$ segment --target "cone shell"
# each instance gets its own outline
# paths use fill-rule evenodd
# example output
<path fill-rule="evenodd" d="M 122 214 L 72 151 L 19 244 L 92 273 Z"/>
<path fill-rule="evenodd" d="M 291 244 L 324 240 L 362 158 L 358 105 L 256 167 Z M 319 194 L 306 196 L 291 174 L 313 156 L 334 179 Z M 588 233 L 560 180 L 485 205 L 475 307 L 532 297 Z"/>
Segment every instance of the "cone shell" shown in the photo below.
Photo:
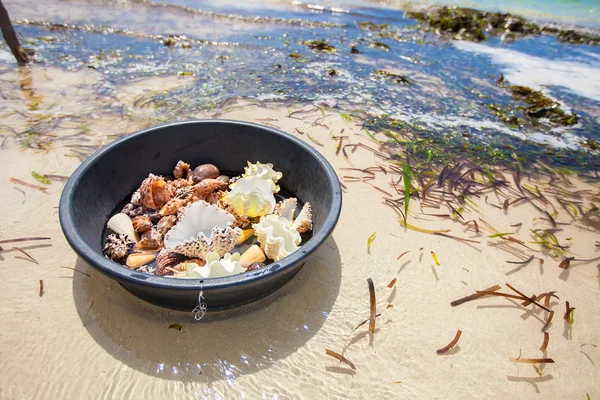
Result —
<path fill-rule="evenodd" d="M 222 181 L 215 179 L 205 179 L 200 182 L 194 186 L 194 193 L 197 197 L 201 199 L 205 199 L 209 194 L 215 191 L 220 189 L 222 186 Z"/>
<path fill-rule="evenodd" d="M 133 253 L 128 256 L 126 262 L 126 266 L 132 269 L 136 269 L 151 262 L 155 260 L 157 254 L 145 254 Z"/>
<path fill-rule="evenodd" d="M 242 232 L 239 238 L 237 239 L 237 243 L 238 245 L 243 243 L 254 235 L 254 229 L 250 228 L 248 229 L 246 229 L 242 230 Z"/>
<path fill-rule="evenodd" d="M 130 241 L 136 241 L 137 237 L 135 233 L 134 227 L 131 220 L 127 214 L 122 213 L 118 213 L 109 219 L 107 225 L 110 230 L 118 234 L 123 234 L 129 237 Z"/>
<path fill-rule="evenodd" d="M 148 178 L 143 181 L 140 190 L 142 204 L 146 207 L 154 210 L 158 210 L 168 202 L 172 196 L 165 180 L 153 174 L 149 174 Z"/>
<path fill-rule="evenodd" d="M 265 261 L 266 257 L 262 249 L 257 245 L 251 245 L 241 256 L 239 262 L 244 268 L 248 268 L 251 264 L 256 263 L 261 263 Z"/>

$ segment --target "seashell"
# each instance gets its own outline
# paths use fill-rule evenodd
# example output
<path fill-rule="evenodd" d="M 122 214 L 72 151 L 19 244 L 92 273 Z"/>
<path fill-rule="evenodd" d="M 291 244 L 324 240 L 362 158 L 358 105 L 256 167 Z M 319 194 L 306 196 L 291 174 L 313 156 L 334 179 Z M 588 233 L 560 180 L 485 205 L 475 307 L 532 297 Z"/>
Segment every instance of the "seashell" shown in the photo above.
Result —
<path fill-rule="evenodd" d="M 128 215 L 137 208 L 139 207 L 131 203 L 127 203 L 120 212 Z"/>
<path fill-rule="evenodd" d="M 289 220 L 289 221 L 293 221 L 294 214 L 297 207 L 297 198 L 288 198 L 277 203 L 272 213 L 282 217 L 283 217 Z"/>
<path fill-rule="evenodd" d="M 147 212 L 141 215 L 145 216 L 143 217 L 148 217 L 153 224 L 157 223 L 162 217 L 159 213 L 154 211 L 155 210 L 148 210 L 151 212 Z"/>
<path fill-rule="evenodd" d="M 220 189 L 222 190 L 226 190 L 230 183 L 230 179 L 228 176 L 224 175 L 219 175 L 216 179 L 221 181 L 223 185 Z"/>
<path fill-rule="evenodd" d="M 152 221 L 150 217 L 145 215 L 139 215 L 141 216 L 136 216 L 132 221 L 133 229 L 134 227 L 135 232 L 142 233 L 147 231 L 151 229 L 153 225 Z"/>
<path fill-rule="evenodd" d="M 137 237 L 135 233 L 134 227 L 130 218 L 127 214 L 122 213 L 118 213 L 111 217 L 107 223 L 107 227 L 114 232 L 118 234 L 123 234 L 128 236 L 131 241 L 137 241 Z"/>
<path fill-rule="evenodd" d="M 253 245 L 248 248 L 240 258 L 240 262 L 244 268 L 248 268 L 251 264 L 259 262 L 261 263 L 265 261 L 266 259 L 265 255 L 262 249 L 257 245 Z"/>
<path fill-rule="evenodd" d="M 271 184 L 269 182 L 258 177 L 252 177 L 248 178 L 243 178 L 236 182 L 235 187 L 223 197 L 225 203 L 229 204 L 236 213 L 246 217 L 256 217 L 265 215 L 271 213 L 275 205 L 275 199 L 273 195 Z"/>
<path fill-rule="evenodd" d="M 167 250 L 181 254 L 191 258 L 204 258 L 208 252 L 214 251 L 222 255 L 229 251 L 235 246 L 237 238 L 241 235 L 241 229 L 229 227 L 233 221 L 233 216 L 218 208 L 203 201 L 198 201 L 189 205 L 182 213 L 178 223 L 165 235 L 164 244 Z"/>
<path fill-rule="evenodd" d="M 176 194 L 179 189 L 189 188 L 193 185 L 192 184 L 191 180 L 180 178 L 182 179 L 178 179 L 167 182 L 167 186 L 172 197 L 176 196 Z"/>
<path fill-rule="evenodd" d="M 239 274 L 245 272 L 245 270 L 240 263 L 240 254 L 236 253 L 232 254 L 228 253 L 224 254 L 222 258 L 217 252 L 209 252 L 206 256 L 206 264 L 203 266 L 195 266 L 191 263 L 187 264 L 188 277 L 197 279 L 208 278 L 212 278 L 228 276 Z"/>
<path fill-rule="evenodd" d="M 127 256 L 131 250 L 134 243 L 130 240 L 128 236 L 124 234 L 113 234 L 115 233 L 107 235 L 105 242 L 105 246 L 103 249 L 103 253 L 110 259 L 116 262 L 121 263 Z"/>
<path fill-rule="evenodd" d="M 156 258 L 156 254 L 145 254 L 133 253 L 128 256 L 125 265 L 132 269 L 136 269 L 142 266 L 151 262 Z"/>
<path fill-rule="evenodd" d="M 182 186 L 184 187 L 177 188 L 174 194 L 174 197 L 179 199 L 186 200 L 191 199 L 191 198 L 194 193 L 193 187 L 191 186 Z"/>
<path fill-rule="evenodd" d="M 249 271 L 257 270 L 264 267 L 266 265 L 262 262 L 255 262 L 251 264 L 246 268 L 247 273 Z"/>
<path fill-rule="evenodd" d="M 180 160 L 176 165 L 174 169 L 173 174 L 176 179 L 178 179 L 182 178 L 187 179 L 190 173 L 190 165 Z"/>
<path fill-rule="evenodd" d="M 162 217 L 157 224 L 157 229 L 160 234 L 164 236 L 177 222 L 177 217 L 174 215 L 170 215 L 168 216 Z"/>
<path fill-rule="evenodd" d="M 142 204 L 141 199 L 141 195 L 139 187 L 133 194 L 131 198 L 130 203 L 136 206 L 141 206 Z"/>
<path fill-rule="evenodd" d="M 197 183 L 202 181 L 206 179 L 213 179 L 217 178 L 220 174 L 219 169 L 215 165 L 209 164 L 202 164 L 194 169 L 192 176 L 193 183 Z"/>
<path fill-rule="evenodd" d="M 250 219 L 239 214 L 233 209 L 233 207 L 228 204 L 221 202 L 220 204 L 222 209 L 223 209 L 234 217 L 234 221 L 232 225 L 232 226 L 236 227 L 245 228 L 251 224 L 251 223 Z"/>
<path fill-rule="evenodd" d="M 183 257 L 181 255 L 171 252 L 167 251 L 166 249 L 162 249 L 158 254 L 156 258 L 156 275 L 163 276 L 167 273 L 166 268 L 169 267 L 173 267 L 181 262 Z"/>
<path fill-rule="evenodd" d="M 159 214 L 161 216 L 173 215 L 177 214 L 177 211 L 188 203 L 188 201 L 178 198 L 173 198 L 170 200 L 160 209 Z"/>
<path fill-rule="evenodd" d="M 142 205 L 153 210 L 158 210 L 170 200 L 172 195 L 165 180 L 153 174 L 149 174 L 149 177 L 144 180 L 140 188 L 141 198 Z"/>
<path fill-rule="evenodd" d="M 284 218 L 272 214 L 263 217 L 258 224 L 252 224 L 259 243 L 267 256 L 275 261 L 278 261 L 297 250 L 301 242 L 300 234 L 296 230 L 291 228 L 290 221 Z"/>
<path fill-rule="evenodd" d="M 194 190 L 194 194 L 201 199 L 205 199 L 209 194 L 217 190 L 222 186 L 222 182 L 216 179 L 212 179 L 208 178 L 210 179 L 205 179 L 197 184 L 193 186 Z"/>
<path fill-rule="evenodd" d="M 283 175 L 281 172 L 274 171 L 272 163 L 263 164 L 257 161 L 254 165 L 248 161 L 248 165 L 245 169 L 245 172 L 242 176 L 243 178 L 258 177 L 269 182 L 272 186 L 273 193 L 279 192 L 280 188 L 276 185 L 277 181 L 281 179 Z"/>
<path fill-rule="evenodd" d="M 241 234 L 237 241 L 237 243 L 238 245 L 243 243 L 254 235 L 254 230 L 251 228 L 247 229 L 243 229 Z"/>
<path fill-rule="evenodd" d="M 143 233 L 139 241 L 134 248 L 137 250 L 155 250 L 159 249 L 162 245 L 162 236 L 157 229 L 153 228 Z"/>
<path fill-rule="evenodd" d="M 220 204 L 221 203 L 221 199 L 225 192 L 221 191 L 216 191 L 211 193 L 206 196 L 205 201 L 210 204 L 218 207 L 223 209 Z"/>
<path fill-rule="evenodd" d="M 313 227 L 312 222 L 312 211 L 310 203 L 306 202 L 301 210 L 299 214 L 295 219 L 292 225 L 292 229 L 294 229 L 300 233 L 303 233 L 312 230 Z"/>

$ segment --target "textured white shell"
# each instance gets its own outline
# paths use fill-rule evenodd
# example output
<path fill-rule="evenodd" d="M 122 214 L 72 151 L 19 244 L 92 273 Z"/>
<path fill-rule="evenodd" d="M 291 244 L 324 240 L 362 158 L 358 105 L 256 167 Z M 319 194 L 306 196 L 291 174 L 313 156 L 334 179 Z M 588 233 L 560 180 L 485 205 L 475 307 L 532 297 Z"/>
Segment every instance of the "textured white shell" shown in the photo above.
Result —
<path fill-rule="evenodd" d="M 279 192 L 279 186 L 276 185 L 277 181 L 282 178 L 283 174 L 273 169 L 273 164 L 269 163 L 263 164 L 259 162 L 253 164 L 248 161 L 248 165 L 245 169 L 245 173 L 241 176 L 244 178 L 255 177 L 255 176 L 272 183 L 272 189 L 274 193 Z"/>
<path fill-rule="evenodd" d="M 214 227 L 218 227 L 224 229 L 230 226 L 233 222 L 233 216 L 222 210 L 203 201 L 197 201 L 188 206 L 183 212 L 179 221 L 172 229 L 168 231 L 164 238 L 164 244 L 166 248 L 174 247 L 188 240 L 192 240 L 198 238 L 201 233 L 207 238 L 210 236 Z"/>
<path fill-rule="evenodd" d="M 273 213 L 281 217 L 288 219 L 289 221 L 293 221 L 295 211 L 297 207 L 297 198 L 288 198 L 279 202 L 278 202 L 273 212 Z"/>
<path fill-rule="evenodd" d="M 294 221 L 291 228 L 296 230 L 300 233 L 308 232 L 313 229 L 312 220 L 312 211 L 310 203 L 307 201 Z"/>
<path fill-rule="evenodd" d="M 107 225 L 109 229 L 118 234 L 123 234 L 128 236 L 130 240 L 136 242 L 137 238 L 132 222 L 129 216 L 123 213 L 118 213 L 109 219 Z"/>
<path fill-rule="evenodd" d="M 187 207 L 181 216 L 180 221 L 164 236 L 164 245 L 167 250 L 193 258 L 205 259 L 208 253 L 213 251 L 223 255 L 234 247 L 238 238 L 241 234 L 241 229 L 229 227 L 233 221 L 233 216 L 222 210 L 203 201 L 198 201 Z"/>
<path fill-rule="evenodd" d="M 219 254 L 215 252 L 209 252 L 206 257 L 206 264 L 203 266 L 197 266 L 194 264 L 188 264 L 188 278 L 212 278 L 235 275 L 245 272 L 245 270 L 239 262 L 240 254 L 238 253 L 231 254 L 227 253 L 221 258 Z"/>
<path fill-rule="evenodd" d="M 256 177 L 242 178 L 237 181 L 235 186 L 231 191 L 226 193 L 223 199 L 229 205 L 239 214 L 248 217 L 256 217 L 265 215 L 271 213 L 275 205 L 275 200 L 272 189 L 271 182 L 255 176 Z"/>
<path fill-rule="evenodd" d="M 276 215 L 268 215 L 260 219 L 259 223 L 253 225 L 257 239 L 268 258 L 278 261 L 297 250 L 301 242 L 300 234 L 296 230 L 291 228 L 291 221 Z"/>

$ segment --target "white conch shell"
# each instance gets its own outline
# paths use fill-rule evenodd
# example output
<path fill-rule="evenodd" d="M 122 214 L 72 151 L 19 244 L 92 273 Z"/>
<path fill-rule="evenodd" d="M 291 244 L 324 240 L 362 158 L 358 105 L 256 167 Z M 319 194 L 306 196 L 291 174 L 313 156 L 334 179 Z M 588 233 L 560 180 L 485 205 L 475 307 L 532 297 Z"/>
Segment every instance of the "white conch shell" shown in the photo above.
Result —
<path fill-rule="evenodd" d="M 240 254 L 236 252 L 235 254 L 226 253 L 221 260 L 219 253 L 213 252 L 209 252 L 206 256 L 206 263 L 203 267 L 196 264 L 190 263 L 186 264 L 189 279 L 190 278 L 212 278 L 228 276 L 239 274 L 245 272 L 245 268 L 243 268 L 239 261 L 240 259 Z"/>
<path fill-rule="evenodd" d="M 306 202 L 301 210 L 299 214 L 294 220 L 292 225 L 292 229 L 294 229 L 300 233 L 303 233 L 312 230 L 313 227 L 312 222 L 312 211 L 310 203 Z"/>
<path fill-rule="evenodd" d="M 107 225 L 109 229 L 118 234 L 123 234 L 128 236 L 130 240 L 135 242 L 139 239 L 135 232 L 132 221 L 128 215 L 123 213 L 118 213 L 109 219 Z"/>
<path fill-rule="evenodd" d="M 277 203 L 272 213 L 282 217 L 283 217 L 289 220 L 289 221 L 293 221 L 295 211 L 297 207 L 297 198 L 288 198 Z"/>
<path fill-rule="evenodd" d="M 282 173 L 274 170 L 273 168 L 273 164 L 269 163 L 263 164 L 259 162 L 253 164 L 248 161 L 248 165 L 245 169 L 245 173 L 241 176 L 244 178 L 255 177 L 259 177 L 264 180 L 269 181 L 272 185 L 272 189 L 274 193 L 279 192 L 280 188 L 276 185 L 277 181 L 281 179 L 283 175 Z"/>
<path fill-rule="evenodd" d="M 294 220 L 294 216 L 297 206 L 297 198 L 288 198 L 277 203 L 274 209 L 273 213 L 290 221 L 291 227 L 301 233 L 303 233 L 312 230 L 312 211 L 310 203 L 306 202 L 297 217 Z"/>
<path fill-rule="evenodd" d="M 238 214 L 248 217 L 256 217 L 265 215 L 271 213 L 275 205 L 275 199 L 272 190 L 271 182 L 256 176 L 254 177 L 242 178 L 237 181 L 235 187 L 230 191 L 226 193 L 223 199 L 225 203 L 229 204 Z"/>
<path fill-rule="evenodd" d="M 238 228 L 230 228 L 234 218 L 228 213 L 203 201 L 198 201 L 191 204 L 184 210 L 178 223 L 164 235 L 164 246 L 166 250 L 184 255 L 188 257 L 205 259 L 207 253 L 213 251 L 223 255 L 234 247 L 242 231 Z"/>
<path fill-rule="evenodd" d="M 259 224 L 253 224 L 256 236 L 262 248 L 267 256 L 275 261 L 278 261 L 297 250 L 301 242 L 300 234 L 296 230 L 291 228 L 291 222 L 285 218 L 274 215 L 268 215 L 261 218 Z"/>

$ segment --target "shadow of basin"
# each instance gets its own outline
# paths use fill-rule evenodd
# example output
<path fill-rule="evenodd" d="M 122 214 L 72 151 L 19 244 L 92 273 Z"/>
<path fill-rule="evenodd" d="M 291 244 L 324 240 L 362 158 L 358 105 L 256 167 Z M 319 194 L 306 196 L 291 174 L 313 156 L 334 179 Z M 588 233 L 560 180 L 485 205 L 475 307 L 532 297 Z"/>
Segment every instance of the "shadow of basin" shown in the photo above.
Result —
<path fill-rule="evenodd" d="M 149 375 L 171 380 L 209 382 L 221 379 L 230 381 L 242 375 L 253 373 L 268 367 L 302 347 L 323 325 L 338 295 L 341 278 L 341 259 L 333 238 L 329 238 L 313 255 L 295 277 L 279 290 L 256 302 L 234 309 L 207 313 L 200 322 L 195 321 L 191 312 L 174 311 L 158 307 L 140 300 L 115 282 L 90 267 L 79 257 L 75 268 L 90 274 L 92 278 L 76 273 L 73 280 L 73 294 L 78 314 L 84 326 L 99 345 L 116 359 L 130 367 Z M 182 325 L 181 331 L 169 327 L 172 323 Z"/>

